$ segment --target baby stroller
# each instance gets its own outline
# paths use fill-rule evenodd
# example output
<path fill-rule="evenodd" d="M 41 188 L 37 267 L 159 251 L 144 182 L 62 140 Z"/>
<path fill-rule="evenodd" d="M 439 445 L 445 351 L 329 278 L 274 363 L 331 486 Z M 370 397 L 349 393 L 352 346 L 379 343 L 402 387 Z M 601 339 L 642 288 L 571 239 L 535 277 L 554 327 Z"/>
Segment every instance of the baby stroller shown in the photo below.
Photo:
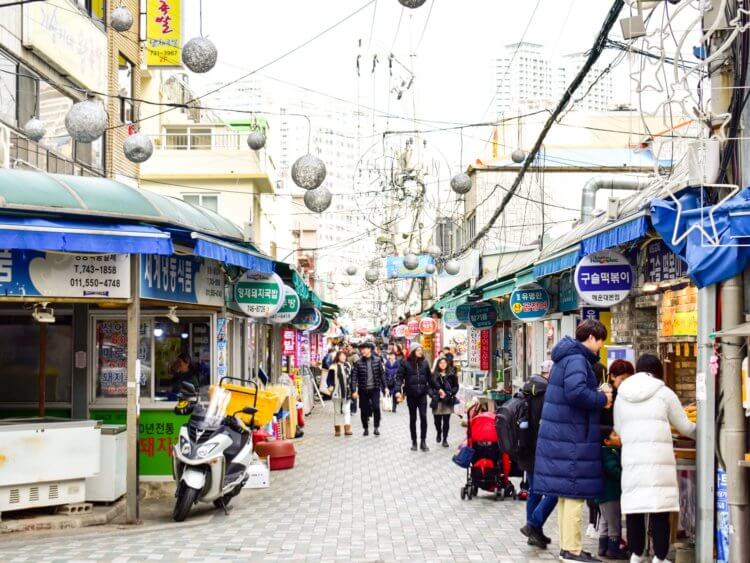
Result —
<path fill-rule="evenodd" d="M 516 488 L 509 478 L 511 467 L 511 460 L 507 454 L 500 454 L 497 435 L 495 427 L 495 413 L 478 413 L 478 408 L 474 407 L 467 412 L 467 446 L 475 450 L 471 464 L 467 469 L 467 480 L 460 493 L 462 500 L 470 500 L 477 495 L 479 489 L 494 493 L 496 500 L 503 500 L 508 497 L 517 498 Z"/>

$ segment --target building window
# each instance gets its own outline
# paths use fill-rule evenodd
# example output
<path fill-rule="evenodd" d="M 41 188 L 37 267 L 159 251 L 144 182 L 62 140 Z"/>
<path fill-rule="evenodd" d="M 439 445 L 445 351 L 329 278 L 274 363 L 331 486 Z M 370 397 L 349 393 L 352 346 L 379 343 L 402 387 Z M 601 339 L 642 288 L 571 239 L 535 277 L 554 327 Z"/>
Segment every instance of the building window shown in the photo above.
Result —
<path fill-rule="evenodd" d="M 17 123 L 17 77 L 16 75 L 18 66 L 15 61 L 0 54 L 0 120 L 14 127 Z"/>
<path fill-rule="evenodd" d="M 210 150 L 212 141 L 211 128 L 205 127 L 165 127 L 166 142 L 165 145 L 168 149 L 177 150 Z"/>
<path fill-rule="evenodd" d="M 88 15 L 90 16 L 95 23 L 103 24 L 105 13 L 105 0 L 74 0 L 78 7 Z"/>
<path fill-rule="evenodd" d="M 135 122 L 135 108 L 133 99 L 134 95 L 134 65 L 126 58 L 122 54 L 118 54 L 118 61 L 119 66 L 118 75 L 118 94 L 120 97 L 120 119 L 121 123 L 131 123 Z"/>
<path fill-rule="evenodd" d="M 214 212 L 218 212 L 218 195 L 194 194 L 183 194 L 183 200 L 193 205 L 204 207 Z"/>

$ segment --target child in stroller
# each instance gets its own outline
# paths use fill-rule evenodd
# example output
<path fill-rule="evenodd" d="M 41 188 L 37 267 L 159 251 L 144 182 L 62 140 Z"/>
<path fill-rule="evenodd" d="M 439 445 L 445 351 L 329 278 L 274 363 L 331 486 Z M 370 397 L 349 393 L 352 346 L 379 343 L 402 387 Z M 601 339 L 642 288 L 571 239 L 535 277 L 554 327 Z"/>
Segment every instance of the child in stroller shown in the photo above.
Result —
<path fill-rule="evenodd" d="M 500 454 L 497 435 L 495 427 L 495 413 L 479 412 L 480 406 L 476 405 L 467 411 L 467 436 L 466 445 L 475 450 L 471 464 L 467 469 L 467 482 L 461 489 L 461 499 L 471 499 L 477 495 L 479 489 L 493 492 L 496 500 L 503 500 L 507 497 L 518 498 L 515 487 L 509 478 L 511 471 L 511 460 L 507 454 Z"/>

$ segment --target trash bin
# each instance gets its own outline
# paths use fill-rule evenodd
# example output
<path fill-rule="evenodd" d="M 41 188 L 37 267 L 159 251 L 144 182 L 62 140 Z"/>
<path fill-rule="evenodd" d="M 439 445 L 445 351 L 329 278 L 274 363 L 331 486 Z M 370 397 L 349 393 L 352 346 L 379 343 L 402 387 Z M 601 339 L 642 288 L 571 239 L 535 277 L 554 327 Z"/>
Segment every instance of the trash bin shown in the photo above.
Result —
<path fill-rule="evenodd" d="M 96 475 L 86 479 L 86 500 L 90 502 L 112 502 L 118 499 L 126 493 L 127 430 L 125 425 L 102 425 L 101 429 L 100 466 L 100 472 Z"/>

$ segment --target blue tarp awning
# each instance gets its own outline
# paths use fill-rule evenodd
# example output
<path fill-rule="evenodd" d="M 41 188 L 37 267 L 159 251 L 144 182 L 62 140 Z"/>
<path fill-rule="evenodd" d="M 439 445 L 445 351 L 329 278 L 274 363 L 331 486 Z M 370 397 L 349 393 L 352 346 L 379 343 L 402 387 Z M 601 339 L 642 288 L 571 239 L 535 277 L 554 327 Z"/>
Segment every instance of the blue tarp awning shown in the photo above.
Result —
<path fill-rule="evenodd" d="M 700 191 L 695 189 L 682 193 L 679 198 L 679 207 L 673 199 L 653 200 L 651 207 L 651 219 L 654 227 L 669 248 L 687 263 L 689 275 L 699 288 L 718 283 L 743 272 L 750 262 L 750 249 L 747 238 L 750 231 L 750 188 L 745 188 L 739 193 L 718 205 L 701 207 Z"/>
<path fill-rule="evenodd" d="M 643 215 L 622 223 L 613 225 L 605 230 L 598 233 L 588 238 L 583 239 L 582 243 L 582 254 L 585 256 L 595 252 L 612 248 L 639 239 L 648 233 L 649 227 L 647 216 Z"/>
<path fill-rule="evenodd" d="M 224 241 L 196 233 L 192 233 L 191 236 L 195 241 L 194 254 L 206 258 L 208 258 L 256 272 L 268 274 L 273 273 L 273 260 L 265 257 L 249 249 Z"/>
<path fill-rule="evenodd" d="M 30 250 L 76 253 L 115 254 L 145 254 L 168 255 L 173 253 L 173 244 L 169 234 L 152 227 L 139 225 L 107 224 L 15 217 L 0 217 L 0 248 L 11 250 Z"/>
<path fill-rule="evenodd" d="M 533 271 L 534 276 L 538 279 L 544 276 L 552 275 L 575 267 L 580 259 L 581 255 L 580 245 L 574 250 L 558 256 L 536 264 Z"/>

